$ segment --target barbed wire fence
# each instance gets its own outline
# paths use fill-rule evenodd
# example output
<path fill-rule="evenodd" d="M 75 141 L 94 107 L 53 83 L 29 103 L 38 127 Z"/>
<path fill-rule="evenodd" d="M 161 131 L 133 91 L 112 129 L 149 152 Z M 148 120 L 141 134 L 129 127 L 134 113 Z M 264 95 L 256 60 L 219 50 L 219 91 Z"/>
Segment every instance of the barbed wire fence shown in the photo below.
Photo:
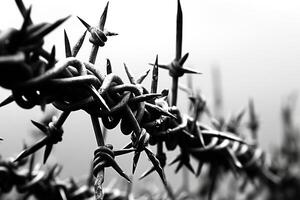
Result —
<path fill-rule="evenodd" d="M 144 178 L 152 172 L 158 173 L 164 185 L 170 199 L 176 199 L 164 173 L 168 157 L 164 150 L 174 151 L 178 146 L 180 154 L 169 164 L 177 164 L 175 173 L 185 167 L 198 177 L 204 163 L 209 165 L 210 186 L 209 199 L 212 199 L 214 185 L 221 171 L 232 171 L 235 175 L 242 174 L 249 179 L 258 179 L 275 185 L 280 179 L 272 173 L 264 151 L 260 149 L 258 144 L 245 141 L 238 132 L 238 127 L 244 112 L 239 114 L 226 124 L 218 119 L 214 119 L 206 104 L 205 98 L 199 93 L 187 90 L 190 95 L 190 115 L 185 115 L 177 108 L 178 88 L 178 80 L 186 74 L 200 74 L 199 72 L 184 66 L 189 54 L 182 55 L 182 20 L 183 16 L 180 1 L 177 2 L 176 52 L 174 60 L 168 65 L 159 64 L 157 55 L 152 70 L 152 80 L 150 90 L 143 86 L 143 82 L 149 71 L 137 78 L 132 76 L 128 67 L 124 64 L 125 69 L 129 82 L 124 81 L 119 75 L 114 73 L 113 68 L 108 58 L 106 65 L 106 72 L 101 72 L 95 64 L 98 49 L 104 46 L 110 36 L 114 36 L 118 34 L 106 30 L 105 25 L 108 9 L 108 2 L 104 10 L 97 26 L 91 26 L 83 18 L 77 17 L 85 28 L 82 35 L 74 46 L 71 46 L 66 30 L 64 34 L 66 58 L 57 60 L 54 45 L 50 53 L 43 49 L 44 38 L 70 17 L 60 19 L 53 23 L 41 23 L 35 24 L 31 16 L 31 7 L 27 8 L 21 0 L 15 0 L 18 8 L 23 16 L 23 23 L 20 29 L 12 28 L 0 32 L 0 85 L 13 93 L 0 104 L 4 106 L 12 102 L 25 109 L 29 109 L 40 105 L 43 111 L 47 104 L 52 104 L 62 113 L 57 117 L 53 117 L 48 124 L 32 121 L 33 125 L 46 135 L 30 147 L 26 147 L 14 160 L 2 160 L 0 164 L 1 181 L 0 185 L 1 193 L 7 193 L 14 187 L 24 195 L 24 199 L 34 196 L 38 199 L 86 199 L 95 197 L 99 200 L 104 198 L 103 185 L 105 168 L 110 167 L 130 183 L 132 179 L 126 174 L 115 160 L 116 156 L 133 153 L 132 171 L 134 175 L 141 153 L 145 152 L 153 166 L 140 177 Z M 71 113 L 78 110 L 84 110 L 90 117 L 98 147 L 94 153 L 92 173 L 95 178 L 94 189 L 92 186 L 93 178 L 90 177 L 88 183 L 83 186 L 79 187 L 72 181 L 61 182 L 57 177 L 61 169 L 59 165 L 54 166 L 46 172 L 34 166 L 34 153 L 45 146 L 43 163 L 46 163 L 54 145 L 63 139 L 63 125 Z M 99 119 L 105 129 L 115 129 L 119 124 L 121 133 L 130 137 L 131 142 L 122 149 L 116 151 L 112 145 L 105 142 Z M 158 93 L 159 68 L 168 70 L 172 81 L 171 96 L 167 89 Z M 89 41 L 92 47 L 88 61 L 75 58 L 82 46 L 87 32 L 90 34 Z M 249 127 L 255 139 L 258 126 L 258 122 L 252 100 L 249 105 L 250 120 Z M 199 119 L 204 113 L 212 119 L 212 127 L 202 124 Z M 190 162 L 191 158 L 195 159 L 198 164 L 196 171 Z M 155 155 L 149 146 L 155 146 L 157 150 Z M 29 169 L 23 171 L 27 163 Z"/>

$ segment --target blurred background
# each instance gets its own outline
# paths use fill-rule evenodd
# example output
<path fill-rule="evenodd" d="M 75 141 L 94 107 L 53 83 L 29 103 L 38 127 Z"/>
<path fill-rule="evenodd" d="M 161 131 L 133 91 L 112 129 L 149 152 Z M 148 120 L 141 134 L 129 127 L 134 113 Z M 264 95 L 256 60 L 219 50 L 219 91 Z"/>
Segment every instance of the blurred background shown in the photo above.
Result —
<path fill-rule="evenodd" d="M 199 89 L 206 97 L 209 107 L 213 105 L 213 86 L 214 80 L 213 69 L 219 69 L 224 107 L 224 115 L 228 117 L 247 107 L 249 98 L 253 98 L 260 121 L 259 140 L 264 150 L 269 150 L 280 143 L 282 128 L 280 110 L 284 98 L 289 95 L 298 93 L 300 84 L 300 2 L 295 0 L 245 0 L 241 1 L 233 0 L 188 0 L 182 0 L 183 20 L 183 53 L 191 53 L 185 66 L 193 67 L 204 74 L 193 77 L 194 88 Z M 119 33 L 117 37 L 110 37 L 105 47 L 100 49 L 96 63 L 100 70 L 104 71 L 107 57 L 111 60 L 114 72 L 125 78 L 123 62 L 129 67 L 134 75 L 138 76 L 151 68 L 148 63 L 153 62 L 157 54 L 160 63 L 170 63 L 175 55 L 175 35 L 177 0 L 156 0 L 148 1 L 130 0 L 124 1 L 110 0 L 106 28 L 111 31 Z M 49 52 L 55 44 L 58 59 L 64 59 L 63 30 L 66 29 L 72 46 L 86 29 L 75 16 L 79 16 L 92 25 L 96 25 L 107 2 L 106 0 L 64 1 L 54 0 L 50 1 L 24 0 L 26 6 L 32 5 L 32 18 L 34 22 L 51 22 L 71 14 L 71 18 L 55 31 L 46 37 L 45 47 Z M 89 117 L 86 113 L 79 111 L 71 115 L 65 124 L 63 142 L 56 144 L 54 154 L 49 158 L 50 163 L 60 162 L 64 167 L 62 176 L 74 176 L 83 177 L 87 174 L 96 144 Z M 44 116 L 39 107 L 29 110 L 23 110 L 14 103 L 0 109 L 0 136 L 5 139 L 0 143 L 0 152 L 4 157 L 17 155 L 22 149 L 24 140 L 29 144 L 33 141 L 35 129 L 30 122 L 31 119 L 38 121 Z M 0 4 L 0 24 L 2 30 L 11 27 L 20 28 L 23 19 L 16 6 L 14 1 L 2 0 Z M 117 148 L 122 148 L 130 139 L 122 135 L 118 130 L 108 131 L 107 143 L 112 143 Z M 168 76 L 168 72 L 160 70 L 159 89 L 170 88 L 171 80 Z M 85 44 L 77 57 L 87 60 L 91 46 L 86 37 Z M 184 112 L 187 107 L 186 94 L 180 90 L 178 105 Z M 131 165 L 128 161 L 128 157 L 118 158 L 125 172 L 131 173 Z M 137 178 L 150 164 L 144 157 L 145 164 L 139 166 L 136 172 Z M 0 98 L 4 99 L 11 93 L 7 90 L 0 89 Z M 174 176 L 172 167 L 167 172 L 167 177 Z M 114 171 L 107 170 L 108 176 L 116 175 Z M 181 84 L 186 84 L 186 76 L 180 79 Z M 150 77 L 144 83 L 150 87 Z M 159 176 L 153 175 L 154 180 Z M 47 110 L 52 110 L 50 105 Z"/>

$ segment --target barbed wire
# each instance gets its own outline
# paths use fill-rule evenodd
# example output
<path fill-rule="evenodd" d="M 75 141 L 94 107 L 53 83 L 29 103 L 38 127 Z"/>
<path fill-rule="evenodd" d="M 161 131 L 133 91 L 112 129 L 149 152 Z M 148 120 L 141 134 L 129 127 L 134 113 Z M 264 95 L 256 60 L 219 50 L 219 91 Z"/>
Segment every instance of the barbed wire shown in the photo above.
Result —
<path fill-rule="evenodd" d="M 62 112 L 58 118 L 53 118 L 49 124 L 43 124 L 33 121 L 33 124 L 46 135 L 38 142 L 21 152 L 13 162 L 2 166 L 8 166 L 3 170 L 6 177 L 15 177 L 10 184 L 3 186 L 2 192 L 8 192 L 14 184 L 22 191 L 34 191 L 34 196 L 44 195 L 48 192 L 63 199 L 80 199 L 69 193 L 65 184 L 61 185 L 55 181 L 57 166 L 47 175 L 37 173 L 30 176 L 18 175 L 19 163 L 45 146 L 44 164 L 50 154 L 53 146 L 64 138 L 62 126 L 72 112 L 78 110 L 83 110 L 90 115 L 93 126 L 98 147 L 95 152 L 93 170 L 96 181 L 94 194 L 98 200 L 103 199 L 102 184 L 104 180 L 104 167 L 111 167 L 130 182 L 131 180 L 123 171 L 114 158 L 134 151 L 132 173 L 134 173 L 141 153 L 145 152 L 153 167 L 141 177 L 145 177 L 153 171 L 158 173 L 168 192 L 170 199 L 176 199 L 169 186 L 164 172 L 167 156 L 163 149 L 163 144 L 171 151 L 179 147 L 180 153 L 171 164 L 177 163 L 176 172 L 184 166 L 197 175 L 201 174 L 201 169 L 204 163 L 231 170 L 236 173 L 245 173 L 251 178 L 257 176 L 267 181 L 276 182 L 276 178 L 270 171 L 264 152 L 256 145 L 248 143 L 235 133 L 238 123 L 231 123 L 225 131 L 220 127 L 210 127 L 199 123 L 198 116 L 205 112 L 206 105 L 200 94 L 191 98 L 194 116 L 184 116 L 176 106 L 177 99 L 178 79 L 186 73 L 200 74 L 199 72 L 182 66 L 188 57 L 188 53 L 181 57 L 182 35 L 182 12 L 180 2 L 178 0 L 176 54 L 174 61 L 169 65 L 158 65 L 158 56 L 153 66 L 152 81 L 150 92 L 142 84 L 149 71 L 136 79 L 132 76 L 128 67 L 124 64 L 129 83 L 124 82 L 119 75 L 114 73 L 109 60 L 107 60 L 107 70 L 105 74 L 97 69 L 95 64 L 98 48 L 104 46 L 107 41 L 107 37 L 118 34 L 104 30 L 108 7 L 108 3 L 102 14 L 98 26 L 93 27 L 79 17 L 86 30 L 75 45 L 71 47 L 66 31 L 64 33 L 66 58 L 56 61 L 54 46 L 50 54 L 42 48 L 44 42 L 43 38 L 70 17 L 63 18 L 53 23 L 44 23 L 34 24 L 30 16 L 31 8 L 26 9 L 22 0 L 16 0 L 19 9 L 24 18 L 21 30 L 13 28 L 0 32 L 0 85 L 5 88 L 11 90 L 12 94 L 0 104 L 3 106 L 14 101 L 22 108 L 27 110 L 39 105 L 43 110 L 46 105 L 51 103 Z M 103 126 L 108 129 L 114 129 L 120 123 L 120 130 L 122 134 L 131 136 L 131 142 L 120 150 L 114 150 L 112 144 L 105 144 L 100 126 L 99 119 L 101 119 Z M 172 101 L 170 106 L 167 98 L 168 94 L 167 90 L 157 93 L 158 67 L 168 69 L 173 80 L 172 89 Z M 93 45 L 88 63 L 75 57 L 84 42 L 84 38 L 87 31 L 91 34 L 89 40 Z M 256 133 L 257 125 L 255 115 L 250 113 L 252 118 L 251 129 Z M 190 157 L 196 159 L 199 165 L 196 171 L 190 162 Z M 157 146 L 158 150 L 156 156 L 148 146 Z"/>

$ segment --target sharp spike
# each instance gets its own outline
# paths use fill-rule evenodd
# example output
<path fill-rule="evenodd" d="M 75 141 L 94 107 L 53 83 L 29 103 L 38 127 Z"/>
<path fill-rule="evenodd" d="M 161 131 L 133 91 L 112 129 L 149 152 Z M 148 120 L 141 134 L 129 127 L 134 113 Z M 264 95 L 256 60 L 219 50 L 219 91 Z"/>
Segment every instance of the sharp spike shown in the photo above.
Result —
<path fill-rule="evenodd" d="M 40 130 L 44 133 L 47 134 L 48 133 L 48 129 L 47 126 L 44 125 L 37 122 L 33 120 L 30 121 L 34 124 L 32 125 L 34 125 Z"/>
<path fill-rule="evenodd" d="M 115 170 L 124 178 L 129 182 L 131 182 L 130 178 L 126 175 L 116 162 L 113 158 L 108 158 L 110 159 L 110 163 L 113 169 Z"/>
<path fill-rule="evenodd" d="M 190 162 L 189 161 L 184 163 L 187 168 L 194 174 L 195 174 L 195 172 Z"/>
<path fill-rule="evenodd" d="M 134 78 L 131 74 L 128 68 L 124 62 L 124 68 L 128 78 L 131 84 L 135 84 L 136 82 Z"/>
<path fill-rule="evenodd" d="M 197 178 L 201 173 L 203 166 L 203 162 L 199 161 L 198 166 L 196 173 Z"/>
<path fill-rule="evenodd" d="M 14 99 L 13 95 L 11 95 L 9 96 L 0 103 L 0 107 L 2 107 L 11 103 L 15 100 Z"/>
<path fill-rule="evenodd" d="M 31 5 L 27 11 L 26 10 L 26 15 L 25 15 L 23 23 L 21 28 L 21 32 L 24 33 L 25 33 L 27 27 L 32 23 L 31 20 L 30 16 L 31 14 L 32 7 Z"/>
<path fill-rule="evenodd" d="M 26 33 L 28 36 L 33 34 L 41 29 L 42 29 L 49 25 L 49 23 L 43 22 L 44 23 L 34 24 L 33 26 L 33 24 L 27 27 L 26 32 Z"/>
<path fill-rule="evenodd" d="M 237 123 L 240 123 L 244 115 L 246 110 L 244 109 L 242 109 L 238 114 L 236 118 Z"/>
<path fill-rule="evenodd" d="M 148 157 L 152 163 L 155 170 L 159 175 L 164 185 L 167 186 L 167 183 L 165 175 L 163 169 L 160 164 L 159 160 L 156 157 L 152 152 L 150 149 L 146 148 L 145 147 L 145 151 Z"/>
<path fill-rule="evenodd" d="M 111 74 L 112 72 L 112 68 L 111 63 L 109 59 L 106 59 L 107 62 L 106 67 L 107 74 Z"/>
<path fill-rule="evenodd" d="M 108 1 L 103 12 L 100 18 L 99 25 L 99 29 L 103 31 L 104 29 L 105 24 L 107 15 L 108 5 L 109 7 L 109 3 Z"/>
<path fill-rule="evenodd" d="M 49 57 L 48 62 L 48 66 L 46 67 L 50 68 L 55 65 L 56 61 L 55 59 L 56 53 L 56 49 L 54 45 L 53 45 L 50 56 Z"/>
<path fill-rule="evenodd" d="M 182 160 L 181 162 L 180 160 L 175 170 L 175 174 L 177 174 L 180 169 L 182 168 L 183 164 Z"/>
<path fill-rule="evenodd" d="M 35 32 L 27 38 L 28 41 L 32 40 L 34 41 L 43 39 L 43 37 L 55 29 L 68 19 L 71 16 L 68 16 L 64 18 L 58 20 L 52 24 L 48 24 L 44 26 Z"/>
<path fill-rule="evenodd" d="M 83 34 L 79 39 L 72 49 L 72 56 L 75 57 L 76 57 L 76 56 L 81 48 L 85 38 L 87 31 L 86 29 Z"/>
<path fill-rule="evenodd" d="M 80 21 L 86 28 L 90 33 L 91 27 L 87 22 L 86 22 L 78 16 L 77 17 Z"/>
<path fill-rule="evenodd" d="M 150 71 L 150 69 L 146 71 L 145 74 L 142 75 L 137 81 L 138 84 L 141 84 L 148 75 Z"/>
<path fill-rule="evenodd" d="M 156 55 L 155 64 L 154 62 L 152 73 L 152 78 L 151 87 L 151 91 L 152 93 L 156 93 L 157 92 L 158 82 L 158 55 Z"/>
<path fill-rule="evenodd" d="M 182 48 L 182 28 L 183 20 L 182 11 L 181 7 L 180 0 L 177 1 L 178 5 L 177 10 L 177 14 L 176 31 L 176 54 L 175 59 L 177 62 L 181 58 Z"/>
<path fill-rule="evenodd" d="M 65 49 L 65 53 L 66 57 L 71 57 L 72 55 L 71 48 L 68 36 L 66 31 L 64 28 L 64 35 Z"/>
<path fill-rule="evenodd" d="M 44 153 L 44 157 L 43 164 L 45 164 L 52 150 L 53 146 L 52 144 L 48 144 L 47 146 L 46 144 L 46 148 Z"/>
<path fill-rule="evenodd" d="M 159 64 L 158 67 L 163 69 L 170 70 L 170 66 L 168 65 L 163 65 Z"/>
<path fill-rule="evenodd" d="M 17 157 L 14 161 L 15 162 L 19 161 L 30 155 L 34 153 L 45 145 L 46 145 L 49 139 L 47 138 L 49 137 L 45 137 L 41 139 L 36 143 L 29 148 L 25 150 L 22 151 Z"/>
<path fill-rule="evenodd" d="M 134 174 L 139 160 L 140 154 L 142 152 L 136 151 L 134 155 L 133 162 L 132 174 Z"/>
<path fill-rule="evenodd" d="M 107 31 L 104 32 L 106 36 L 115 36 L 120 35 L 118 33 Z"/>
<path fill-rule="evenodd" d="M 185 73 L 194 74 L 202 74 L 202 73 L 190 68 L 186 67 L 179 69 L 181 70 Z"/>
<path fill-rule="evenodd" d="M 186 61 L 189 55 L 189 53 L 186 53 L 182 58 L 181 57 L 179 61 L 178 61 L 180 65 L 180 66 L 184 66 L 183 65 Z"/>
<path fill-rule="evenodd" d="M 25 18 L 28 10 L 26 9 L 22 0 L 15 0 L 16 3 L 19 10 L 23 17 L 24 18 Z M 29 24 L 32 24 L 32 20 L 30 18 L 29 20 Z"/>
<path fill-rule="evenodd" d="M 128 144 L 122 149 L 128 149 L 133 147 L 133 146 L 132 142 Z"/>
<path fill-rule="evenodd" d="M 168 164 L 170 166 L 174 164 L 179 161 L 180 161 L 181 157 L 180 159 L 180 155 L 178 155 L 175 159 Z"/>

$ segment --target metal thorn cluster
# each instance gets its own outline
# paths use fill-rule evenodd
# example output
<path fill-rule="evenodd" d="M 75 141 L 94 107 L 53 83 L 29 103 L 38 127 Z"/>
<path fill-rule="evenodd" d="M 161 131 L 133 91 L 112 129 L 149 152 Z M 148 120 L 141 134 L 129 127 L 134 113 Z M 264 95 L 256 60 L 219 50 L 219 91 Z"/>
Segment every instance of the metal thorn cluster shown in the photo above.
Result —
<path fill-rule="evenodd" d="M 167 189 L 169 188 L 164 172 L 164 168 L 167 157 L 163 149 L 164 144 L 169 151 L 180 147 L 180 153 L 173 163 L 178 162 L 177 171 L 184 165 L 194 173 L 200 174 L 203 163 L 220 166 L 253 176 L 259 174 L 267 179 L 272 179 L 264 173 L 268 168 L 264 161 L 264 153 L 257 147 L 247 143 L 240 137 L 233 132 L 239 123 L 234 123 L 226 130 L 210 128 L 199 123 L 199 116 L 208 110 L 204 99 L 199 95 L 190 98 L 194 113 L 192 117 L 183 115 L 176 106 L 177 96 L 178 78 L 187 73 L 199 73 L 193 70 L 182 67 L 188 56 L 188 53 L 181 57 L 182 37 L 182 14 L 180 1 L 178 0 L 176 43 L 176 55 L 174 61 L 168 66 L 158 65 L 158 57 L 153 65 L 152 80 L 150 92 L 141 84 L 150 71 L 148 71 L 137 79 L 132 76 L 128 67 L 123 64 L 130 83 L 126 83 L 113 71 L 111 63 L 107 60 L 106 76 L 98 69 L 95 63 L 99 47 L 103 47 L 109 36 L 114 34 L 104 30 L 108 7 L 107 3 L 97 27 L 93 27 L 78 17 L 91 35 L 89 40 L 93 45 L 88 63 L 75 57 L 83 44 L 86 31 L 72 49 L 67 34 L 64 30 L 65 48 L 66 58 L 58 61 L 55 57 L 55 47 L 50 54 L 42 48 L 43 38 L 68 18 L 59 20 L 52 24 L 45 23 L 33 24 L 30 15 L 31 8 L 26 9 L 21 0 L 15 0 L 24 18 L 21 30 L 13 29 L 0 32 L 0 63 L 1 69 L 0 85 L 12 91 L 12 95 L 1 103 L 1 107 L 14 101 L 22 108 L 29 109 L 37 105 L 44 106 L 51 103 L 62 112 L 59 118 L 45 125 L 32 121 L 46 136 L 32 146 L 24 150 L 16 159 L 16 163 L 45 146 L 44 163 L 50 154 L 53 145 L 62 140 L 62 126 L 72 111 L 83 110 L 90 115 L 98 147 L 95 153 L 93 172 L 96 177 L 95 192 L 97 200 L 103 199 L 102 184 L 104 180 L 104 167 L 113 167 L 118 173 L 129 181 L 131 180 L 121 169 L 114 159 L 115 156 L 134 151 L 132 172 L 135 172 L 141 152 L 145 152 L 153 166 L 143 177 L 154 171 L 158 173 Z M 105 144 L 104 138 L 100 125 L 99 119 L 101 119 L 103 126 L 108 129 L 114 129 L 120 123 L 120 131 L 125 135 L 131 135 L 131 142 L 123 150 L 113 151 L 112 145 Z M 173 80 L 171 106 L 167 100 L 167 89 L 158 94 L 158 67 L 168 69 Z M 191 157 L 195 158 L 199 164 L 195 172 L 190 161 Z M 157 145 L 157 151 L 156 155 L 150 150 L 149 145 Z M 174 198 L 172 191 L 168 190 L 170 197 Z M 241 117 L 237 117 L 237 122 L 239 122 Z"/>
<path fill-rule="evenodd" d="M 80 184 L 72 178 L 61 179 L 59 176 L 62 169 L 62 165 L 55 164 L 46 168 L 41 168 L 41 164 L 35 162 L 35 154 L 34 154 L 28 159 L 24 159 L 17 161 L 13 161 L 13 159 L 0 159 L 0 194 L 1 198 L 6 197 L 3 195 L 13 192 L 13 188 L 16 188 L 15 195 L 21 196 L 25 200 L 34 198 L 38 200 L 44 199 L 49 200 L 57 199 L 55 200 L 89 200 L 93 198 L 95 194 L 95 191 L 92 185 L 91 178 L 87 176 L 87 181 Z M 104 200 L 110 200 L 122 198 L 127 199 L 131 194 L 130 188 L 126 194 L 115 189 L 113 190 L 110 188 L 105 188 L 105 193 Z M 115 155 L 119 155 L 125 153 L 122 151 L 114 151 Z"/>
<path fill-rule="evenodd" d="M 123 177 L 128 181 L 131 182 L 130 178 L 125 174 L 114 159 L 115 157 L 116 156 L 132 152 L 133 151 L 135 151 L 135 149 L 127 149 L 116 151 L 111 150 L 113 149 L 112 145 L 105 144 L 107 145 L 98 147 L 94 154 L 95 158 L 94 157 L 93 170 L 93 171 L 95 178 L 101 169 L 102 171 L 104 167 L 111 167 L 116 171 Z"/>

